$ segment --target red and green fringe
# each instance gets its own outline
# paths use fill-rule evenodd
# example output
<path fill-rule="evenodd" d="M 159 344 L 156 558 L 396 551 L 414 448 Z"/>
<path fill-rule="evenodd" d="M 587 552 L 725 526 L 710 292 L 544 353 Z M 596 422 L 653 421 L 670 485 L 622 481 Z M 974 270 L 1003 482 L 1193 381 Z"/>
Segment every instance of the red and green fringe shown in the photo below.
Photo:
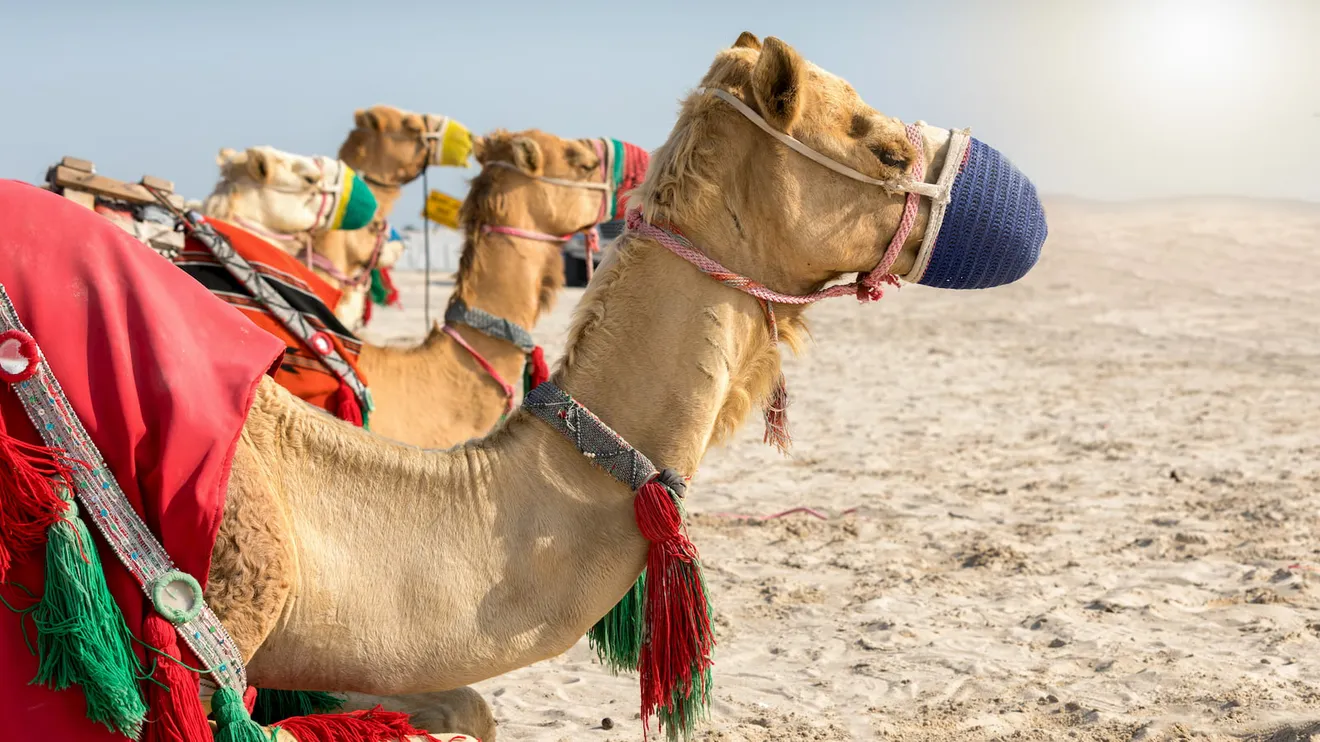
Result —
<path fill-rule="evenodd" d="M 302 691 L 276 690 L 262 688 L 257 690 L 255 706 L 251 714 L 252 719 L 263 726 L 269 726 L 294 717 L 328 713 L 340 710 L 345 703 L 344 699 L 330 693 L 318 691 Z"/>
<path fill-rule="evenodd" d="M 538 386 L 548 380 L 549 376 L 548 366 L 545 360 L 543 348 L 536 346 L 527 355 L 524 367 L 523 380 L 524 396 Z"/>
<path fill-rule="evenodd" d="M 603 664 L 615 674 L 626 672 L 634 672 L 638 669 L 644 634 L 644 619 L 646 574 L 644 570 L 631 588 L 615 606 L 591 628 L 588 634 L 589 643 Z"/>
<path fill-rule="evenodd" d="M 401 712 L 384 711 L 379 705 L 371 709 L 338 714 L 322 714 L 292 718 L 273 724 L 273 728 L 282 730 L 292 735 L 300 742 L 384 742 L 397 740 L 416 735 L 435 740 L 427 731 L 412 727 L 409 714 Z"/>
<path fill-rule="evenodd" d="M 371 271 L 370 299 L 372 303 L 387 306 L 397 303 L 399 294 L 387 269 L 376 267 Z"/>
<path fill-rule="evenodd" d="M 669 740 L 690 739 L 697 721 L 708 717 L 712 684 L 712 612 L 697 551 L 683 530 L 681 501 L 673 491 L 655 479 L 640 487 L 634 500 L 636 520 L 644 536 L 651 542 L 645 570 L 625 596 L 588 633 L 589 642 L 604 664 L 615 672 L 636 670 L 640 673 L 642 719 L 645 733 L 649 731 L 649 720 L 654 717 Z"/>

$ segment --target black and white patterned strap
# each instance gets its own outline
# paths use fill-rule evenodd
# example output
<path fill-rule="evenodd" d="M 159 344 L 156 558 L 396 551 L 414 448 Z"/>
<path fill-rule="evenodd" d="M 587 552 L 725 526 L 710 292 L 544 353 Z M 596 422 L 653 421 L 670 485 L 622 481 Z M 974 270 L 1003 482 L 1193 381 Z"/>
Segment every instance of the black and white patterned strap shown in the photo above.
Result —
<path fill-rule="evenodd" d="M 531 333 L 518 324 L 476 308 L 469 307 L 461 300 L 456 300 L 446 309 L 445 320 L 446 324 L 467 326 L 490 337 L 510 342 L 525 353 L 531 353 L 536 345 Z"/>
<path fill-rule="evenodd" d="M 185 643 L 193 650 L 214 682 L 233 689 L 242 696 L 247 684 L 244 666 L 238 647 L 203 599 L 201 588 L 193 577 L 177 569 L 171 558 L 130 504 L 63 391 L 31 335 L 23 325 L 4 287 L 0 284 L 0 332 L 12 330 L 32 339 L 37 367 L 34 374 L 12 386 L 34 427 L 49 447 L 61 449 L 72 459 L 87 463 L 73 468 L 76 496 L 84 520 L 95 526 L 162 616 L 169 620 Z"/>
<path fill-rule="evenodd" d="M 606 424 L 552 382 L 546 381 L 525 396 L 522 406 L 570 440 L 576 448 L 594 464 L 634 491 L 639 489 L 659 473 L 651 461 L 631 446 Z"/>
<path fill-rule="evenodd" d="M 357 375 L 352 367 L 321 333 L 322 342 L 314 341 L 313 336 L 318 334 L 301 313 L 290 305 L 276 290 L 267 284 L 253 267 L 233 248 L 228 239 L 208 224 L 189 215 L 183 220 L 191 235 L 201 244 L 287 329 L 313 352 L 333 374 L 349 387 L 358 399 L 363 410 L 369 412 L 374 409 L 370 391 Z"/>

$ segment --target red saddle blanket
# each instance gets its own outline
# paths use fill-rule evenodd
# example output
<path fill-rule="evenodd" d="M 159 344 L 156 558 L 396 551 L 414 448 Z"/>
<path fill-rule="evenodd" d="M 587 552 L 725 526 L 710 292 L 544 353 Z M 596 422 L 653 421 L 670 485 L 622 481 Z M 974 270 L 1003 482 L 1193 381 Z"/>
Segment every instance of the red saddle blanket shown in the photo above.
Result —
<path fill-rule="evenodd" d="M 260 377 L 276 370 L 285 346 L 163 258 L 103 217 L 62 197 L 17 181 L 0 180 L 0 281 L 129 501 L 157 536 L 178 567 L 205 585 L 235 448 Z M 32 625 L 0 606 L 0 736 L 7 742 L 125 739 L 85 719 L 85 702 L 78 688 L 57 692 L 29 684 L 38 667 L 22 636 Z M 149 602 L 93 528 L 109 586 L 133 633 L 139 637 Z M 40 443 L 12 389 L 0 383 L 0 415 L 10 435 L 31 443 Z M 7 578 L 39 595 L 43 592 L 43 551 L 18 557 Z M 32 602 L 12 585 L 0 585 L 0 594 L 17 608 Z M 184 647 L 185 662 L 197 662 Z"/>
<path fill-rule="evenodd" d="M 295 336 L 224 267 L 202 244 L 190 237 L 174 263 L 219 298 L 238 309 L 252 322 L 285 344 L 285 355 L 274 377 L 278 383 L 302 399 L 331 413 L 361 424 L 361 411 L 352 391 L 326 366 L 317 352 Z M 324 336 L 346 361 L 364 384 L 369 382 L 356 366 L 362 343 L 337 319 L 332 310 L 339 302 L 341 292 L 323 281 L 297 259 L 256 234 L 229 222 L 207 217 L 206 222 L 227 239 L 238 254 L 307 321 L 311 328 Z"/>

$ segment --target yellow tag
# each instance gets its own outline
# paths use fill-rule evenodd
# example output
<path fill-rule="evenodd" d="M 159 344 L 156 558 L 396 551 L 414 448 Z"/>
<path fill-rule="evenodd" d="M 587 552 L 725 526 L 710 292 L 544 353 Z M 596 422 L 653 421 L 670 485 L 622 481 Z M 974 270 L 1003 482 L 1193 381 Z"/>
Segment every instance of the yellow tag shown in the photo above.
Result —
<path fill-rule="evenodd" d="M 439 224 L 455 229 L 459 227 L 459 213 L 462 201 L 437 190 L 432 190 L 428 195 L 423 216 Z"/>

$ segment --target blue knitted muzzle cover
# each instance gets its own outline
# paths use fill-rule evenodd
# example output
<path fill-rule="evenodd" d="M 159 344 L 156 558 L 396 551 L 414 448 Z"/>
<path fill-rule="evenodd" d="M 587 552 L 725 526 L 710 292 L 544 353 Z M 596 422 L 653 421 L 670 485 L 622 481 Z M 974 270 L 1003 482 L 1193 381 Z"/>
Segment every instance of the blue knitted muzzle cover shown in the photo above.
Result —
<path fill-rule="evenodd" d="M 1011 283 L 1021 278 L 1036 264 L 1047 234 L 1045 215 L 1034 184 L 1000 152 L 972 137 L 962 165 L 954 181 L 938 233 L 932 245 L 924 246 L 916 264 L 905 280 L 937 288 L 958 289 L 982 289 Z"/>

